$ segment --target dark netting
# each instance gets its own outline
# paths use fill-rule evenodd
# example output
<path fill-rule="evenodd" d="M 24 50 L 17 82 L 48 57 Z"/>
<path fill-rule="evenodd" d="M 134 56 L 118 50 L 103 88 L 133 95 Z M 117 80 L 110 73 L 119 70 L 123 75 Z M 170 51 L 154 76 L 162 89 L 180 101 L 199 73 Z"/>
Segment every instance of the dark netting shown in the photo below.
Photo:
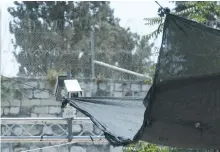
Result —
<path fill-rule="evenodd" d="M 164 30 L 161 48 L 157 65 L 154 82 L 143 103 L 140 99 L 124 99 L 82 98 L 71 101 L 72 105 L 91 118 L 94 123 L 104 132 L 106 137 L 114 146 L 121 145 L 125 145 L 134 141 L 141 140 L 158 144 L 186 148 L 220 148 L 220 142 L 220 79 L 219 75 L 220 69 L 220 31 L 186 19 L 169 14 L 166 18 L 164 25 Z"/>

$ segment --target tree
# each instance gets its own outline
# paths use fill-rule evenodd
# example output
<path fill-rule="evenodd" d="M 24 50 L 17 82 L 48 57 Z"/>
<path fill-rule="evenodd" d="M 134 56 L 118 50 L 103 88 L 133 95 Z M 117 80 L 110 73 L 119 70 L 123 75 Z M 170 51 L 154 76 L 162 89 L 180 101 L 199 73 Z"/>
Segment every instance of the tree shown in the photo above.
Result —
<path fill-rule="evenodd" d="M 48 73 L 48 70 L 53 69 L 59 72 L 65 72 L 71 70 L 73 76 L 91 77 L 91 65 L 90 36 L 91 27 L 95 27 L 95 59 L 106 62 L 113 65 L 117 62 L 120 67 L 131 70 L 132 51 L 136 46 L 140 39 L 140 38 L 136 33 L 132 33 L 129 29 L 125 29 L 119 25 L 119 19 L 114 16 L 114 12 L 110 7 L 109 2 L 72 2 L 60 1 L 56 2 L 48 1 L 26 1 L 22 2 L 14 2 L 15 6 L 9 8 L 8 10 L 14 19 L 10 24 L 10 32 L 15 35 L 15 40 L 14 44 L 15 48 L 21 50 L 18 52 L 14 52 L 15 57 L 20 65 L 20 69 L 19 73 L 23 73 L 29 75 L 44 75 Z M 106 77 L 110 77 L 109 70 L 101 67 L 96 67 L 96 75 L 103 75 Z M 127 80 L 131 76 L 125 75 Z M 139 71 L 137 67 L 134 71 Z M 119 77 L 123 76 L 121 73 Z"/>
<path fill-rule="evenodd" d="M 176 15 L 178 15 L 196 21 L 200 23 L 206 24 L 218 28 L 220 27 L 219 23 L 216 22 L 214 22 L 219 20 L 218 18 L 220 15 L 220 6 L 218 2 L 216 1 L 177 1 L 179 2 L 174 2 L 176 5 L 172 13 Z M 160 34 L 161 34 L 163 30 L 163 26 L 165 17 L 155 17 L 151 18 L 145 18 L 146 22 L 146 25 L 153 26 L 158 26 L 158 29 L 157 29 L 147 36 L 151 38 L 159 36 L 157 35 Z"/>

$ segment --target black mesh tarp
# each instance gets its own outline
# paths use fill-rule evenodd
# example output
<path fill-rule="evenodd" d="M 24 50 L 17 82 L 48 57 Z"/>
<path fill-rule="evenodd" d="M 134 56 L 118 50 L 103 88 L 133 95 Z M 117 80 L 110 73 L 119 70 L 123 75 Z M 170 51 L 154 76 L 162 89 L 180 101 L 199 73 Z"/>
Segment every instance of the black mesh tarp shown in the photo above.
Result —
<path fill-rule="evenodd" d="M 220 31 L 186 19 L 169 14 L 166 18 L 164 25 L 163 37 L 155 75 L 154 82 L 143 103 L 140 99 L 104 99 L 100 98 L 76 99 L 72 101 L 72 105 L 90 117 L 97 126 L 104 131 L 106 137 L 114 146 L 121 145 L 125 145 L 134 141 L 141 140 L 158 144 L 186 148 L 220 148 L 220 59 Z"/>

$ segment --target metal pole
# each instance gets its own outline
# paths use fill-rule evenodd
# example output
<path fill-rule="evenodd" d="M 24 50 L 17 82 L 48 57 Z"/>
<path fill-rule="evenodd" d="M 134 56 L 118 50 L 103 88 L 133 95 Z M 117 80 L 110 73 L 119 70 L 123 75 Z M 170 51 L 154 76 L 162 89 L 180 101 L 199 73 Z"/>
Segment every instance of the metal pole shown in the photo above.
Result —
<path fill-rule="evenodd" d="M 92 26 L 90 34 L 91 48 L 91 67 L 92 65 L 91 69 L 92 75 L 92 79 L 95 79 L 95 70 L 94 61 L 95 57 L 94 50 L 94 29 Z"/>
<path fill-rule="evenodd" d="M 94 60 L 94 64 L 95 63 L 99 65 L 104 66 L 115 70 L 119 70 L 118 71 L 130 74 L 141 77 L 148 78 L 149 78 L 149 77 L 143 74 L 142 74 L 135 72 L 125 69 L 115 66 L 102 62 Z"/>

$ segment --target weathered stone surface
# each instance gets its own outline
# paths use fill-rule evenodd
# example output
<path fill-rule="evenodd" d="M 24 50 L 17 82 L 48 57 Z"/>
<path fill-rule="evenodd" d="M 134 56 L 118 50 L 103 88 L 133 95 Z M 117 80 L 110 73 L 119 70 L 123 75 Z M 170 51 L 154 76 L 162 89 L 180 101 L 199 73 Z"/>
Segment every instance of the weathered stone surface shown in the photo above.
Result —
<path fill-rule="evenodd" d="M 2 147 L 1 152 L 10 152 L 10 149 L 8 148 L 3 148 Z"/>
<path fill-rule="evenodd" d="M 31 113 L 31 117 L 35 117 L 34 118 L 38 117 L 38 115 L 34 113 Z"/>
<path fill-rule="evenodd" d="M 31 112 L 31 110 L 32 108 L 27 106 L 23 107 L 24 106 L 20 107 L 20 114 L 24 115 L 28 116 L 26 115 L 30 116 Z"/>
<path fill-rule="evenodd" d="M 10 110 L 10 114 L 19 114 L 20 110 L 20 107 L 11 107 Z"/>
<path fill-rule="evenodd" d="M 40 90 L 35 90 L 34 92 L 34 96 L 35 98 L 46 99 L 50 98 L 50 96 L 51 96 L 49 92 Z"/>
<path fill-rule="evenodd" d="M 123 97 L 123 92 L 114 92 L 114 97 Z"/>
<path fill-rule="evenodd" d="M 131 90 L 134 91 L 140 91 L 141 89 L 141 85 L 137 84 L 131 84 Z"/>
<path fill-rule="evenodd" d="M 149 90 L 151 86 L 146 84 L 142 84 L 142 91 L 148 91 Z"/>
<path fill-rule="evenodd" d="M 75 134 L 79 133 L 83 130 L 82 129 L 81 125 L 77 124 L 73 124 L 72 128 L 72 132 Z"/>
<path fill-rule="evenodd" d="M 44 114 L 48 113 L 49 108 L 46 106 L 42 107 L 34 107 L 33 112 L 37 114 Z"/>
<path fill-rule="evenodd" d="M 40 105 L 54 106 L 61 106 L 62 102 L 57 101 L 54 99 L 44 99 L 40 100 Z"/>
<path fill-rule="evenodd" d="M 38 86 L 38 82 L 36 81 L 30 81 L 28 82 L 28 81 L 24 83 L 28 85 L 23 85 L 22 89 L 23 88 L 28 89 L 32 89 L 33 87 L 37 88 Z"/>
<path fill-rule="evenodd" d="M 1 102 L 1 106 L 10 106 L 10 102 L 5 100 L 4 100 Z"/>
<path fill-rule="evenodd" d="M 120 83 L 115 83 L 115 85 L 114 90 L 117 91 L 122 91 L 122 84 Z"/>
<path fill-rule="evenodd" d="M 49 114 L 57 114 L 61 113 L 61 107 L 59 106 L 50 106 L 49 109 Z"/>
<path fill-rule="evenodd" d="M 72 146 L 70 150 L 70 152 L 86 152 L 86 148 L 79 146 Z"/>
<path fill-rule="evenodd" d="M 19 152 L 27 150 L 27 148 L 23 147 L 16 147 L 15 149 L 14 147 L 14 152 Z"/>
<path fill-rule="evenodd" d="M 41 105 L 40 102 L 41 104 L 41 100 L 37 99 L 24 99 L 22 102 L 22 106 L 37 106 Z"/>
<path fill-rule="evenodd" d="M 23 129 L 20 127 L 15 127 L 14 126 L 13 131 L 17 136 L 21 136 L 23 133 Z"/>
<path fill-rule="evenodd" d="M 21 100 L 15 99 L 10 101 L 10 106 L 20 106 L 21 102 Z"/>

